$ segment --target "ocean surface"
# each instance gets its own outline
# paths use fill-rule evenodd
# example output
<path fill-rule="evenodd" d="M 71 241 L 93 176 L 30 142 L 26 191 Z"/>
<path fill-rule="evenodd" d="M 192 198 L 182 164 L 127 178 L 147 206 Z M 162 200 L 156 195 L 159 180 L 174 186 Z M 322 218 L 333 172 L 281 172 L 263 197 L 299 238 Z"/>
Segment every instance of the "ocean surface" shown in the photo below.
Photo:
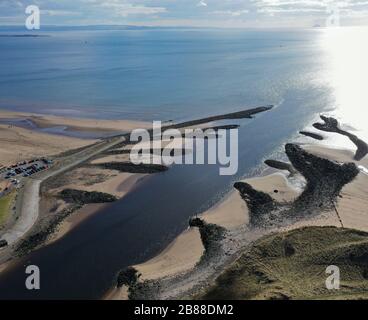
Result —
<path fill-rule="evenodd" d="M 98 118 L 124 118 L 150 120 L 179 120 L 237 110 L 251 106 L 302 101 L 306 108 L 310 108 L 310 95 L 321 95 L 318 100 L 327 106 L 328 94 L 321 78 L 323 63 L 322 49 L 318 42 L 323 31 L 315 29 L 303 31 L 289 31 L 193 30 L 66 31 L 52 32 L 43 31 L 38 33 L 42 37 L 8 37 L 21 32 L 0 31 L 0 46 L 0 107 L 65 115 Z"/>
<path fill-rule="evenodd" d="M 239 142 L 239 172 L 234 176 L 219 176 L 217 166 L 174 166 L 169 171 L 152 176 L 142 182 L 133 192 L 89 219 L 59 241 L 26 257 L 12 270 L 0 276 L 0 298 L 85 298 L 90 299 L 99 298 L 113 285 L 117 272 L 124 267 L 144 261 L 158 253 L 181 232 L 186 228 L 190 217 L 209 208 L 231 190 L 233 183 L 244 177 L 249 177 L 262 172 L 264 159 L 282 157 L 283 143 L 299 139 L 298 131 L 307 127 L 318 118 L 318 114 L 326 112 L 345 119 L 350 129 L 363 134 L 366 129 L 358 126 L 366 112 L 358 103 L 368 102 L 365 90 L 350 89 L 356 103 L 351 105 L 346 88 L 338 79 L 346 80 L 337 66 L 348 57 L 331 49 L 340 44 L 340 40 L 325 30 L 316 29 L 292 31 L 187 30 L 76 31 L 42 32 L 48 37 L 0 37 L 0 106 L 14 110 L 32 111 L 80 117 L 103 118 L 125 118 L 143 120 L 184 120 L 241 110 L 257 106 L 275 104 L 274 110 L 258 115 L 255 119 L 240 121 Z M 36 264 L 41 269 L 41 291 L 27 291 L 24 286 L 24 265 Z M 360 80 L 347 64 L 350 88 Z M 340 145 L 351 147 L 345 138 Z M 351 42 L 351 34 L 344 37 Z M 13 34 L 2 30 L 1 34 Z M 354 112 L 347 111 L 355 106 Z M 359 101 L 355 94 L 361 94 Z"/>

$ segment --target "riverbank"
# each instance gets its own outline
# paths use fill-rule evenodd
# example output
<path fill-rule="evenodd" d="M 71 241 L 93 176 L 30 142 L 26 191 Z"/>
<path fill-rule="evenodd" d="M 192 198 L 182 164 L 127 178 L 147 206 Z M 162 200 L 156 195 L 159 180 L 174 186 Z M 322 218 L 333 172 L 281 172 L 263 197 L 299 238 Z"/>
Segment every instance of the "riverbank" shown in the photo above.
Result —
<path fill-rule="evenodd" d="M 7 262 L 20 254 L 22 246 L 31 249 L 41 241 L 55 241 L 63 236 L 74 227 L 99 210 L 99 206 L 90 205 L 87 209 L 69 205 L 59 199 L 52 203 L 42 190 L 45 181 L 55 181 L 67 175 L 90 158 L 94 158 L 101 152 L 117 143 L 125 141 L 124 137 L 118 137 L 103 141 L 94 139 L 74 137 L 64 135 L 58 131 L 43 130 L 60 126 L 75 133 L 91 131 L 104 135 L 114 132 L 129 132 L 132 128 L 147 127 L 148 123 L 121 120 L 115 121 L 107 120 L 71 119 L 62 117 L 4 111 L 0 111 L 0 147 L 2 151 L 0 155 L 0 167 L 7 167 L 20 162 L 29 161 L 36 158 L 50 158 L 54 160 L 51 168 L 35 175 L 30 179 L 19 176 L 19 185 L 16 191 L 16 200 L 12 207 L 12 213 L 3 224 L 4 228 L 1 229 L 0 238 L 6 239 L 8 246 L 1 249 L 0 264 Z M 93 191 L 91 186 L 95 183 L 100 182 L 96 189 L 110 191 L 114 195 L 120 197 L 129 192 L 140 178 L 131 174 L 117 174 L 111 171 L 103 175 L 109 177 L 112 181 L 93 181 L 94 178 L 99 180 L 98 174 L 94 174 L 93 169 L 83 175 L 85 190 Z M 60 226 L 60 231 L 52 235 Z M 63 226 L 65 216 L 68 219 Z M 33 239 L 30 244 L 29 238 Z M 22 242 L 18 243 L 21 238 Z"/>
<path fill-rule="evenodd" d="M 141 264 L 132 266 L 139 272 L 141 281 L 159 281 L 164 279 L 181 277 L 195 269 L 200 262 L 205 252 L 205 250 L 199 229 L 195 227 L 190 227 L 180 235 L 166 248 L 158 255 L 150 260 Z M 238 192 L 234 191 L 213 207 L 197 217 L 209 224 L 214 224 L 222 227 L 231 232 L 232 231 L 236 234 L 243 231 L 249 223 L 249 211 L 247 205 L 242 199 Z M 274 196 L 276 200 L 293 199 L 298 195 L 298 191 L 291 186 L 285 175 L 276 173 L 268 176 L 243 180 L 256 188 L 273 193 L 274 188 L 278 188 L 280 193 Z M 114 288 L 107 293 L 104 298 L 113 300 L 128 299 L 128 294 L 127 287 L 123 286 L 122 288 Z M 233 239 L 231 245 L 240 246 L 239 239 Z"/>
<path fill-rule="evenodd" d="M 147 165 L 137 166 L 132 165 L 129 158 L 130 150 L 130 141 L 126 139 L 126 135 L 119 135 L 101 140 L 85 147 L 65 151 L 55 157 L 53 172 L 39 179 L 36 186 L 39 191 L 40 201 L 38 201 L 38 191 L 27 197 L 36 199 L 32 202 L 34 205 L 32 219 L 38 223 L 27 224 L 27 228 L 22 234 L 23 239 L 17 244 L 18 239 L 12 237 L 11 247 L 8 251 L 14 250 L 17 256 L 24 256 L 34 250 L 55 242 L 63 238 L 74 228 L 98 212 L 106 208 L 108 204 L 101 206 L 95 203 L 105 199 L 120 199 L 130 192 L 137 183 L 148 175 L 169 170 L 164 166 Z M 198 120 L 194 120 L 197 125 L 205 124 L 208 119 L 230 119 L 249 118 L 254 114 L 270 110 L 271 106 L 250 109 L 235 113 L 226 114 Z M 37 116 L 26 115 L 33 124 L 38 121 L 40 125 L 35 129 L 18 128 L 35 132 L 44 125 Z M 79 200 L 73 196 L 68 200 L 60 196 L 65 192 L 79 194 L 86 200 Z M 169 128 L 186 128 L 182 124 L 169 124 Z M 12 255 L 1 255 L 2 262 L 12 258 Z M 23 236 L 34 224 L 34 228 L 24 237 Z M 61 124 L 59 117 L 57 122 L 51 124 Z M 181 150 L 184 146 L 175 146 Z M 164 146 L 170 141 L 163 141 Z M 8 127 L 13 128 L 13 124 Z"/>
<path fill-rule="evenodd" d="M 69 189 L 90 192 L 102 192 L 114 196 L 118 199 L 122 199 L 126 195 L 133 190 L 136 185 L 148 175 L 146 174 L 133 174 L 121 172 L 114 170 L 107 170 L 79 167 L 63 176 L 61 181 L 53 181 L 53 185 L 47 185 L 48 191 L 42 202 L 43 206 L 43 212 L 47 217 L 55 206 L 55 201 L 50 201 L 50 197 L 56 199 L 58 195 L 62 190 Z M 42 245 L 46 246 L 59 240 L 79 225 L 110 205 L 107 203 L 89 203 L 75 210 L 58 224 L 55 229 L 48 238 Z M 57 200 L 58 208 L 54 214 L 66 209 L 67 204 L 63 201 Z"/>
<path fill-rule="evenodd" d="M 368 186 L 368 177 L 366 171 L 368 160 L 365 156 L 358 161 L 353 150 L 339 150 L 316 145 L 302 145 L 302 148 L 308 152 L 304 154 L 302 150 L 290 145 L 285 148 L 297 169 L 301 165 L 301 161 L 314 161 L 326 166 L 335 166 L 335 170 L 340 170 L 339 163 L 354 163 L 357 171 L 350 165 L 343 165 L 341 169 L 351 171 L 351 177 L 344 182 L 340 182 L 340 174 L 328 176 L 327 172 L 320 178 L 325 181 L 320 181 L 321 194 L 315 198 L 313 187 L 315 182 L 301 171 L 290 173 L 279 171 L 267 176 L 244 180 L 239 184 L 249 185 L 247 191 L 234 191 L 221 202 L 211 209 L 199 216 L 204 222 L 225 228 L 226 234 L 225 239 L 221 241 L 222 250 L 218 251 L 221 256 L 203 263 L 206 252 L 199 254 L 204 245 L 203 238 L 196 237 L 194 230 L 198 228 L 190 228 L 180 236 L 159 255 L 143 264 L 133 266 L 139 276 L 138 283 L 130 287 L 128 292 L 126 287 L 112 289 L 107 295 L 107 299 L 126 299 L 130 296 L 136 298 L 154 297 L 158 299 L 189 298 L 204 292 L 214 283 L 215 279 L 235 261 L 245 251 L 252 247 L 253 242 L 268 234 L 286 232 L 309 226 L 347 228 L 363 231 L 368 231 L 368 219 L 364 211 L 368 204 L 368 199 L 364 191 Z M 191 246 L 178 245 L 184 237 L 192 234 L 190 240 Z M 335 183 L 341 185 L 339 193 L 330 193 L 329 189 Z M 316 201 L 324 197 L 331 198 L 332 202 L 319 205 Z M 169 257 L 174 257 L 178 264 L 166 263 Z M 255 214 L 262 215 L 271 215 L 267 218 L 255 219 Z M 179 262 L 186 259 L 191 263 L 187 265 Z M 175 268 L 180 270 L 173 275 Z"/>

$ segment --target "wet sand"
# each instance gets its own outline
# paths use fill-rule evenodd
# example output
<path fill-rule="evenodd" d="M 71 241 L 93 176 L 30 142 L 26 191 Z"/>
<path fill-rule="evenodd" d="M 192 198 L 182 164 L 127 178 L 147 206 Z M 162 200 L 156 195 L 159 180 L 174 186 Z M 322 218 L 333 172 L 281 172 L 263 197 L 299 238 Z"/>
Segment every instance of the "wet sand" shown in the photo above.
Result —
<path fill-rule="evenodd" d="M 37 127 L 33 129 L 4 123 L 0 125 L 0 166 L 7 166 L 19 161 L 40 157 L 56 155 L 66 151 L 80 148 L 94 143 L 98 140 L 92 139 L 84 139 L 45 132 L 38 131 L 37 128 L 41 129 L 57 127 L 64 127 L 75 132 L 98 132 L 102 134 L 106 134 L 115 132 L 129 132 L 134 129 L 139 128 L 147 128 L 151 125 L 147 122 L 124 120 L 102 120 L 86 119 L 68 118 L 49 115 L 41 115 L 0 110 L 0 121 L 12 120 L 17 119 L 29 120 Z"/>
<path fill-rule="evenodd" d="M 39 157 L 45 157 L 59 154 L 59 153 L 93 144 L 97 140 L 88 140 L 48 134 L 42 133 L 27 129 L 0 124 L 0 166 L 8 166 L 17 162 Z"/>
<path fill-rule="evenodd" d="M 76 118 L 39 114 L 0 110 L 0 120 L 11 119 L 21 119 L 30 120 L 40 129 L 56 127 L 57 126 L 65 126 L 69 128 L 69 130 L 77 131 L 108 132 L 129 132 L 135 129 L 148 128 L 152 126 L 149 122 L 130 120 L 104 120 L 94 119 Z"/>

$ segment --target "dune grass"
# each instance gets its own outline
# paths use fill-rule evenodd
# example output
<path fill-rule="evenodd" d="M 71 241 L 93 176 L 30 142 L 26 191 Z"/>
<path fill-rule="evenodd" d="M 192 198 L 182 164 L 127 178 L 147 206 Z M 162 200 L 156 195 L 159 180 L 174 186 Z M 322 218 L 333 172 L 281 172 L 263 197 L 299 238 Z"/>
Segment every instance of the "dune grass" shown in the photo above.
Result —
<path fill-rule="evenodd" d="M 330 227 L 310 227 L 283 233 L 267 236 L 255 243 L 249 252 L 245 253 L 226 271 L 217 279 L 216 284 L 205 293 L 198 298 L 203 299 L 234 299 L 238 300 L 263 299 L 368 299 L 368 233 L 353 230 Z M 340 268 L 341 276 L 341 283 L 340 290 L 328 290 L 325 283 L 328 276 L 325 269 L 331 265 L 335 265 Z"/>
<path fill-rule="evenodd" d="M 5 196 L 0 198 L 0 226 L 6 222 L 9 215 L 10 214 L 11 206 L 15 197 L 15 191 L 12 191 L 12 192 Z"/>

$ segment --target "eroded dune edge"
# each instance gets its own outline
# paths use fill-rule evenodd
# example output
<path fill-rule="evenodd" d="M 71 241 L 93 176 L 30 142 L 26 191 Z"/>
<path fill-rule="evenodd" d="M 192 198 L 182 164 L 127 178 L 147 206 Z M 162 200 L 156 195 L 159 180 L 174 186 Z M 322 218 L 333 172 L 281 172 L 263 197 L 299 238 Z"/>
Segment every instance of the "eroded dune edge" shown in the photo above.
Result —
<path fill-rule="evenodd" d="M 367 273 L 364 260 L 368 249 L 368 218 L 366 211 L 368 200 L 364 191 L 368 185 L 368 179 L 365 169 L 368 165 L 363 141 L 339 130 L 327 130 L 324 126 L 321 130 L 345 135 L 357 145 L 357 151 L 332 149 L 316 145 L 285 144 L 285 151 L 290 163 L 271 160 L 265 161 L 276 170 L 271 175 L 240 181 L 234 185 L 235 190 L 220 203 L 200 216 L 190 220 L 188 229 L 158 256 L 151 260 L 121 271 L 117 278 L 117 287 L 108 292 L 106 299 L 298 299 L 352 299 L 367 298 Z M 342 270 L 349 275 L 344 284 L 344 290 L 332 292 L 325 289 L 325 268 L 334 263 L 340 263 Z M 337 129 L 339 124 L 332 118 L 322 117 L 326 124 L 333 123 Z"/>

